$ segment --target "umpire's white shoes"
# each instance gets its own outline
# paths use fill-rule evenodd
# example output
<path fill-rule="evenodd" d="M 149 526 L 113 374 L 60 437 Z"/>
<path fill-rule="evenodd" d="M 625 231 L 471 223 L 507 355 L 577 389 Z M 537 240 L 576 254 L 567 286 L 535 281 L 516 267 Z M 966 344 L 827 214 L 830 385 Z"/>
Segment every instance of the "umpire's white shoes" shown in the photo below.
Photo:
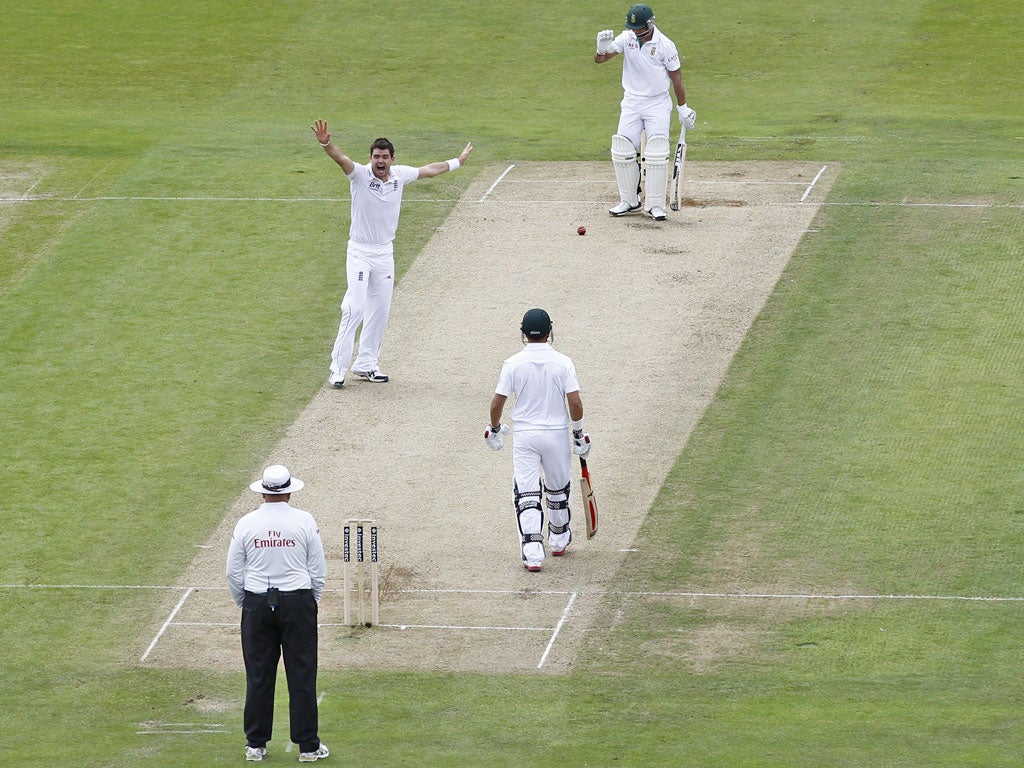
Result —
<path fill-rule="evenodd" d="M 317 750 L 312 752 L 300 752 L 299 758 L 299 762 L 314 762 L 320 759 L 327 758 L 330 754 L 326 745 L 321 742 Z"/>
<path fill-rule="evenodd" d="M 245 756 L 247 761 L 259 762 L 263 760 L 266 753 L 266 748 L 247 746 Z"/>
<path fill-rule="evenodd" d="M 344 375 L 335 373 L 332 371 L 329 377 L 329 383 L 333 388 L 340 389 L 344 387 L 345 379 Z"/>
<path fill-rule="evenodd" d="M 639 201 L 635 206 L 625 201 L 623 201 L 610 209 L 609 210 L 609 214 L 613 216 L 621 216 L 636 211 L 641 207 Z"/>
<path fill-rule="evenodd" d="M 389 381 L 389 377 L 381 373 L 377 370 L 363 371 L 359 371 L 353 370 L 352 373 L 356 376 L 374 383 L 385 383 Z"/>
<path fill-rule="evenodd" d="M 667 216 L 664 208 L 658 206 L 654 206 L 647 211 L 651 218 L 658 221 L 663 221 L 667 219 Z"/>

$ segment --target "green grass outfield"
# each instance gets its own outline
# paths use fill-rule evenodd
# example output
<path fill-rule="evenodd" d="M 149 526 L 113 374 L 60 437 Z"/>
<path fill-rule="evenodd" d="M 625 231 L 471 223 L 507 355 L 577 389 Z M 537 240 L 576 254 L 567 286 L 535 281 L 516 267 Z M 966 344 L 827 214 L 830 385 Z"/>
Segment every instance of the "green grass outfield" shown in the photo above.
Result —
<path fill-rule="evenodd" d="M 323 673 L 322 735 L 337 765 L 454 766 L 1020 766 L 1024 752 L 1024 468 L 1024 321 L 1024 114 L 1020 2 L 735 0 L 653 8 L 684 54 L 684 77 L 699 126 L 689 136 L 689 160 L 819 160 L 844 164 L 835 187 L 738 355 L 716 399 L 676 463 L 641 532 L 643 553 L 620 574 L 623 589 L 663 593 L 619 606 L 621 621 L 597 635 L 570 676 Z M 470 138 L 478 147 L 468 168 L 431 183 L 432 202 L 406 204 L 396 253 L 406 268 L 481 165 L 516 160 L 604 160 L 618 113 L 620 64 L 593 65 L 594 34 L 620 24 L 628 2 L 479 4 L 410 0 L 377 6 L 339 2 L 0 0 L 0 197 L 26 200 L 0 202 L 0 482 L 4 503 L 0 553 L 0 764 L 14 766 L 228 766 L 242 762 L 242 667 L 217 674 L 139 668 L 133 649 L 152 614 L 152 591 L 46 587 L 172 584 L 287 426 L 320 386 L 337 316 L 347 213 L 342 203 L 307 199 L 348 196 L 308 128 L 314 117 L 328 118 L 337 144 L 357 155 L 379 133 L 396 141 L 399 161 L 418 163 L 454 156 Z M 719 592 L 820 595 L 802 600 L 733 599 L 665 594 Z M 215 725 L 211 733 L 174 734 L 170 724 Z M 291 761 L 282 731 L 273 745 L 275 763 Z M 851 594 L 907 599 L 826 599 Z"/>

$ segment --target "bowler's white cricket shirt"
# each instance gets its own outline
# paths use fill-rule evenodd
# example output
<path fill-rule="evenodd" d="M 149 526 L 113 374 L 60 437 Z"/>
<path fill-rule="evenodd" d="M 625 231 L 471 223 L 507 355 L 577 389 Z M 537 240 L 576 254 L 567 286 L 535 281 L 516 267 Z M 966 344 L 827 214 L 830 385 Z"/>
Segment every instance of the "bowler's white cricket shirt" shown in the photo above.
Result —
<path fill-rule="evenodd" d="M 390 254 L 397 229 L 405 185 L 418 180 L 419 170 L 413 166 L 391 165 L 388 181 L 382 181 L 374 175 L 369 165 L 356 163 L 353 172 L 348 175 L 352 197 L 349 239 L 364 249 L 382 248 Z"/>
<path fill-rule="evenodd" d="M 228 552 L 226 574 L 229 589 L 237 605 L 241 608 L 245 592 L 265 593 L 273 586 L 283 592 L 310 588 L 318 603 L 324 587 L 326 576 L 326 560 L 317 525 L 312 515 L 285 502 L 263 503 L 259 508 L 242 517 L 235 526 Z"/>
<path fill-rule="evenodd" d="M 646 98 L 666 96 L 670 81 L 667 72 L 680 69 L 681 65 L 676 45 L 655 27 L 651 40 L 641 46 L 632 31 L 626 30 L 619 34 L 614 42 L 616 51 L 624 55 L 622 86 L 626 97 Z"/>
<path fill-rule="evenodd" d="M 495 392 L 506 397 L 515 395 L 515 402 L 510 414 L 516 430 L 535 429 L 566 429 L 570 423 L 564 395 L 580 389 L 574 364 L 569 357 L 557 351 L 548 343 L 527 343 L 521 351 L 504 361 Z"/>

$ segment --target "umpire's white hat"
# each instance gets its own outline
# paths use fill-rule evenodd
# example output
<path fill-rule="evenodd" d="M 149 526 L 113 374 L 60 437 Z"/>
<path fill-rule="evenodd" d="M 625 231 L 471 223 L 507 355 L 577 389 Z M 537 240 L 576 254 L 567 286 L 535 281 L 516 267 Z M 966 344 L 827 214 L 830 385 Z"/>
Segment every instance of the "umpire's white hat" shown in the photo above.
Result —
<path fill-rule="evenodd" d="M 290 494 L 299 490 L 304 486 L 304 482 L 292 476 L 287 467 L 280 465 L 273 465 L 266 468 L 261 481 L 256 481 L 250 485 L 250 490 L 261 494 L 280 495 Z"/>

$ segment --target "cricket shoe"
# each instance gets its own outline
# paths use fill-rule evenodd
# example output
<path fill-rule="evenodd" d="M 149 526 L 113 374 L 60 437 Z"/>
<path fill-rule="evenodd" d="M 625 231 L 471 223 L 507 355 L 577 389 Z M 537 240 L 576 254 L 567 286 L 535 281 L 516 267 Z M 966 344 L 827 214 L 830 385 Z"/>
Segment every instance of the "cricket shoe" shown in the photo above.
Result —
<path fill-rule="evenodd" d="M 541 563 L 537 562 L 524 562 L 524 568 L 529 572 L 533 573 L 540 572 L 542 569 Z"/>
<path fill-rule="evenodd" d="M 352 373 L 356 376 L 374 383 L 385 383 L 389 381 L 389 377 L 379 372 L 379 370 L 361 371 L 357 371 L 353 370 Z"/>
<path fill-rule="evenodd" d="M 623 201 L 610 209 L 609 210 L 609 214 L 613 216 L 621 216 L 636 211 L 641 207 L 639 201 L 636 205 L 632 205 L 627 202 Z"/>
<path fill-rule="evenodd" d="M 314 762 L 320 759 L 326 758 L 330 755 L 329 750 L 326 745 L 321 742 L 317 750 L 310 752 L 301 752 L 299 756 L 299 762 Z"/>
<path fill-rule="evenodd" d="M 334 388 L 339 389 L 343 388 L 345 383 L 345 379 L 344 375 L 338 374 L 332 372 L 329 377 L 329 384 Z"/>
<path fill-rule="evenodd" d="M 245 754 L 246 760 L 256 762 L 263 761 L 266 754 L 266 748 L 247 746 Z"/>
<path fill-rule="evenodd" d="M 663 221 L 667 219 L 667 215 L 663 207 L 655 206 L 646 211 L 651 218 L 657 221 Z"/>
<path fill-rule="evenodd" d="M 570 530 L 568 539 L 560 549 L 552 548 L 551 552 L 552 556 L 559 557 L 565 554 L 568 547 L 572 540 L 572 535 Z"/>

